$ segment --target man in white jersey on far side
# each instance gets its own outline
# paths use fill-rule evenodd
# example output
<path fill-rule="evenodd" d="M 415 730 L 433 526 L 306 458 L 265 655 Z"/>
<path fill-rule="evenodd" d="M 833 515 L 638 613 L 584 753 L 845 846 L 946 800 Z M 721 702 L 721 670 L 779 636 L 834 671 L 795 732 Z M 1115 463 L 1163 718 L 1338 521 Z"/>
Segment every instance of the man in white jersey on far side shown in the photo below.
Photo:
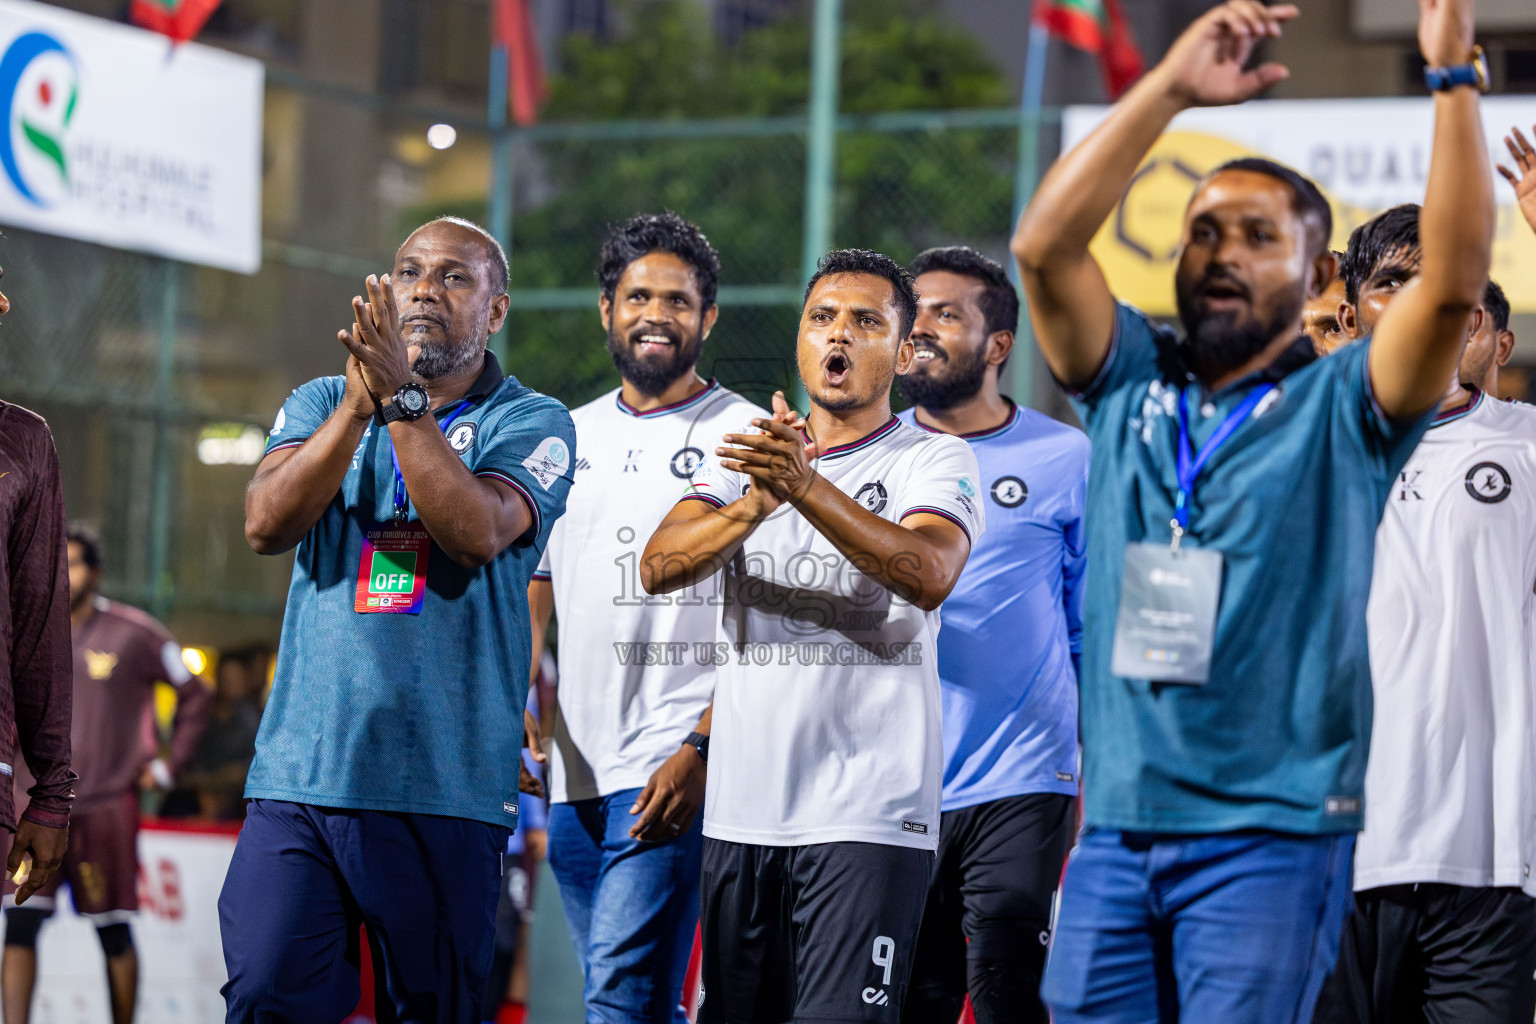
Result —
<path fill-rule="evenodd" d="M 1508 306 L 1499 287 L 1490 281 L 1483 302 L 1470 314 L 1466 347 L 1430 428 L 1396 478 L 1378 531 L 1367 621 L 1375 709 L 1365 786 L 1366 814 L 1355 857 L 1353 912 L 1345 924 L 1337 966 L 1325 987 L 1314 1020 L 1320 1024 L 1395 1024 L 1404 1020 L 1489 1024 L 1531 1020 L 1536 1011 L 1536 881 L 1530 874 L 1536 858 L 1536 687 L 1536 593 L 1536 408 L 1493 398 Z M 1339 318 L 1347 335 L 1362 338 L 1420 269 L 1419 207 L 1407 205 L 1390 209 L 1353 231 L 1343 268 L 1347 297 Z"/>
<path fill-rule="evenodd" d="M 813 407 L 803 422 L 777 394 L 773 418 L 752 421 L 757 433 L 726 433 L 647 546 L 641 574 L 648 592 L 669 593 L 723 574 L 725 602 L 718 631 L 714 761 L 707 786 L 702 896 L 704 1024 L 776 1024 L 791 1020 L 898 1022 L 938 840 L 942 743 L 936 639 L 939 605 L 953 588 L 984 525 L 976 459 L 963 440 L 905 425 L 890 413 L 892 379 L 912 366 L 916 299 L 910 274 L 883 254 L 842 249 L 824 256 L 807 288 L 797 344 L 798 371 Z"/>
<path fill-rule="evenodd" d="M 712 585 L 651 597 L 640 589 L 640 551 L 721 435 L 768 413 L 695 371 L 705 340 L 716 321 L 717 254 L 698 227 L 670 213 L 637 216 L 612 229 L 601 250 L 599 310 L 622 385 L 572 413 L 580 452 L 567 515 L 558 522 L 529 590 L 537 659 L 552 609 L 557 611 L 559 678 L 551 775 L 548 852 L 583 972 L 586 1019 L 591 1024 L 684 1024 L 681 994 L 698 918 L 701 836 L 696 816 L 703 802 L 715 673 L 712 651 L 721 598 Z"/>
<path fill-rule="evenodd" d="M 1077 787 L 1077 679 L 1074 663 L 1081 639 L 1081 582 L 1085 561 L 1083 526 L 1090 446 L 1083 432 L 1016 404 L 999 391 L 999 376 L 1011 353 L 1019 312 L 1018 294 L 1000 265 L 966 246 L 923 251 L 911 266 L 919 296 L 914 366 L 898 383 L 913 406 L 899 417 L 923 430 L 957 436 L 968 442 L 980 465 L 979 496 L 990 520 L 986 537 L 974 546 L 959 582 L 945 602 L 937 652 L 943 703 L 944 765 L 940 843 L 903 1020 L 909 1024 L 955 1024 L 968 992 L 978 1024 L 1049 1024 L 1039 990 L 1049 937 L 1052 901 L 1073 836 Z"/>

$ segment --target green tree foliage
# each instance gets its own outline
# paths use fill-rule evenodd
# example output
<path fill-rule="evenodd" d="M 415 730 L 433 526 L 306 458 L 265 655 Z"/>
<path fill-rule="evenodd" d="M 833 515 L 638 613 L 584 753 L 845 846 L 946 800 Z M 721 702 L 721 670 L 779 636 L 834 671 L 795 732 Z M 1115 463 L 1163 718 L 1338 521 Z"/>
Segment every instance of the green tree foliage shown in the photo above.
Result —
<path fill-rule="evenodd" d="M 743 119 L 739 130 L 688 138 L 547 142 L 518 157 L 513 269 L 515 287 L 588 287 L 605 227 L 638 211 L 671 209 L 699 223 L 722 254 L 722 283 L 799 285 L 805 145 L 801 135 L 753 132 L 763 119 L 804 114 L 809 90 L 810 19 L 794 16 L 747 32 L 730 45 L 719 42 L 704 8 L 694 0 L 632 0 L 617 9 L 620 30 L 607 39 L 568 37 L 544 116 L 545 121 Z M 845 131 L 838 141 L 835 243 L 875 248 L 906 260 L 926 245 L 999 236 L 1007 229 L 1016 136 L 1012 130 L 952 129 L 930 132 Z M 998 106 L 1010 102 L 1010 87 L 976 40 L 940 17 L 930 0 L 847 0 L 844 9 L 840 110 L 851 114 Z M 519 374 L 570 402 L 585 399 L 613 383 L 595 312 L 518 311 L 512 318 L 510 340 Z M 797 311 L 774 308 L 725 309 L 709 350 L 739 366 L 785 363 Z"/>

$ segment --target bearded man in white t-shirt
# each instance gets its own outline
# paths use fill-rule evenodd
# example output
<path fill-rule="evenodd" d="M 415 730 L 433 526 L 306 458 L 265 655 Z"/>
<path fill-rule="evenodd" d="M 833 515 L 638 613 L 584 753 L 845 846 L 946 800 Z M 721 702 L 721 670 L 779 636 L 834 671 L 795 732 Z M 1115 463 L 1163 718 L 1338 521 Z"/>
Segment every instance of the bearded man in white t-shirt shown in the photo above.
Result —
<path fill-rule="evenodd" d="M 622 385 L 573 412 L 579 457 L 565 515 L 557 522 L 528 592 L 536 645 L 541 643 L 553 609 L 558 615 L 558 684 L 550 790 L 548 855 L 583 972 L 587 1021 L 602 1024 L 685 1024 L 681 996 L 698 913 L 701 844 L 697 813 L 703 801 L 715 675 L 711 649 L 721 598 L 706 587 L 655 598 L 640 592 L 640 548 L 683 493 L 715 437 L 768 413 L 696 371 L 706 339 L 715 323 L 718 255 L 698 227 L 672 213 L 637 216 L 611 230 L 601 251 L 599 312 Z"/>
<path fill-rule="evenodd" d="M 806 291 L 797 347 L 798 373 L 813 406 L 803 420 L 776 394 L 774 415 L 753 420 L 755 432 L 724 433 L 647 546 L 640 575 L 648 593 L 665 594 L 720 576 L 724 596 L 716 642 L 715 755 L 707 783 L 701 920 L 704 938 L 702 1024 L 780 1024 L 786 1020 L 899 1021 L 938 836 L 942 750 L 936 640 L 940 604 L 954 586 L 984 525 L 975 457 L 963 439 L 920 430 L 893 417 L 888 400 L 893 380 L 912 366 L 916 298 L 911 275 L 883 254 L 843 249 L 824 256 Z"/>

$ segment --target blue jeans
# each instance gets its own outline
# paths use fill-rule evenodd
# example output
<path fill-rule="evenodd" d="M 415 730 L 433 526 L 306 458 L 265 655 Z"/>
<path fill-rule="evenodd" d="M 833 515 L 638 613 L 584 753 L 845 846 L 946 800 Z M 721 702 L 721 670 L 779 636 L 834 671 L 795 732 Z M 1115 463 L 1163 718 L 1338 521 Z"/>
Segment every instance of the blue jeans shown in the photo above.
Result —
<path fill-rule="evenodd" d="M 639 819 L 628 812 L 641 790 L 630 789 L 593 799 L 551 805 L 549 812 L 548 860 L 559 885 L 566 918 L 585 979 L 584 994 L 588 1024 L 686 1024 L 682 991 L 698 918 L 702 841 L 702 813 L 685 834 L 664 843 L 643 843 L 629 837 L 628 830 Z"/>
<path fill-rule="evenodd" d="M 1318 994 L 1337 957 L 1343 919 L 1350 904 L 1354 835 L 1302 836 L 1256 831 L 1198 836 L 1159 836 L 1086 828 L 1068 863 L 1042 993 L 1058 1024 L 1109 1022 L 1120 1024 L 1310 1024 Z"/>

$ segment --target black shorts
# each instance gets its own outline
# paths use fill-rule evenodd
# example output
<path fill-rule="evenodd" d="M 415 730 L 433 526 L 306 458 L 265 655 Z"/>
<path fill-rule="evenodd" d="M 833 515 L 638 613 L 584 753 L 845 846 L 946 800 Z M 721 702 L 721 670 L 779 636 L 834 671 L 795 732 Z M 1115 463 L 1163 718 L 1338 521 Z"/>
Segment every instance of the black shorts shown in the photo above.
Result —
<path fill-rule="evenodd" d="M 1074 835 L 1074 797 L 1044 793 L 1015 796 L 943 813 L 936 867 L 921 928 L 904 1019 L 909 1023 L 953 1024 L 968 992 L 978 1024 L 1050 1021 L 1038 992 L 1049 940 L 1052 903 Z"/>
<path fill-rule="evenodd" d="M 1315 1024 L 1393 1024 L 1416 1021 L 1494 1024 L 1531 1021 L 1536 1010 L 1536 900 L 1517 889 L 1463 887 L 1445 884 L 1423 883 L 1380 887 L 1356 893 L 1353 910 L 1345 922 L 1337 965 L 1324 987 L 1314 1018 Z"/>
<path fill-rule="evenodd" d="M 790 847 L 747 845 L 706 838 L 703 847 L 701 918 L 703 957 L 698 1024 L 782 1024 L 789 1021 L 868 1021 L 894 1024 L 899 1020 L 919 925 L 934 860 L 933 852 L 887 845 L 849 842 Z"/>

